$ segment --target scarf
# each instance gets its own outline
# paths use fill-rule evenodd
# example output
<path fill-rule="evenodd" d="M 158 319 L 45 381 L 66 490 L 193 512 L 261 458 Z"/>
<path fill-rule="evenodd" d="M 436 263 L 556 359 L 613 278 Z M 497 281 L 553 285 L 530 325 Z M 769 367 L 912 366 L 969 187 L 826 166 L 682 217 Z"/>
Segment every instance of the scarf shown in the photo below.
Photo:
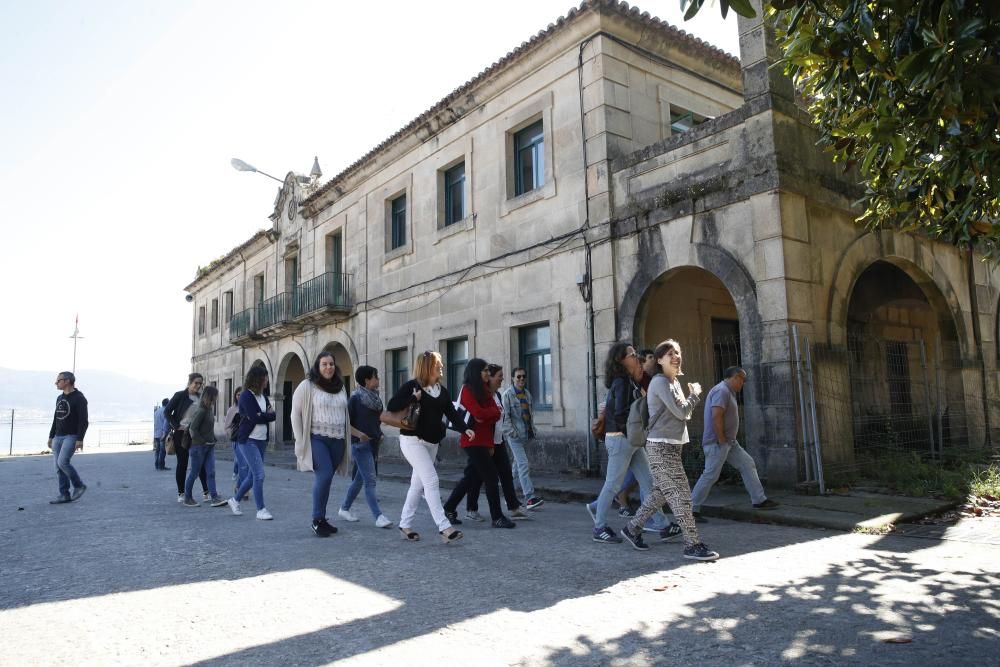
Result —
<path fill-rule="evenodd" d="M 361 386 L 357 386 L 356 393 L 364 406 L 369 409 L 381 413 L 383 410 L 383 403 L 378 393 Z"/>

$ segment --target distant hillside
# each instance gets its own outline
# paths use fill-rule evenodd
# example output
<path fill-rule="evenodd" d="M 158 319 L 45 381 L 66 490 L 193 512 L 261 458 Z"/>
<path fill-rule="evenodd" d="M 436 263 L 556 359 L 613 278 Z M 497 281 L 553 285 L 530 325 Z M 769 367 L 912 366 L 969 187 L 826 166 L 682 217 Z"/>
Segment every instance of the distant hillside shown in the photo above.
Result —
<path fill-rule="evenodd" d="M 147 382 L 105 371 L 83 369 L 77 372 L 77 388 L 86 395 L 92 419 L 126 420 L 146 419 L 151 417 L 153 407 L 182 387 Z M 29 371 L 0 368 L 0 411 L 8 412 L 13 408 L 21 412 L 21 416 L 51 417 L 57 393 L 54 382 L 59 371 Z"/>

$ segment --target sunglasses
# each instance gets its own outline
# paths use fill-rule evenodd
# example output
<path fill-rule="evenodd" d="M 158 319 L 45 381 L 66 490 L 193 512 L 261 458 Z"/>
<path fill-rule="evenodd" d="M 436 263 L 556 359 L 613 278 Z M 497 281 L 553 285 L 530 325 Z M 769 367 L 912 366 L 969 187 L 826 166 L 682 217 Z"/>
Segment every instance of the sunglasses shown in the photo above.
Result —
<path fill-rule="evenodd" d="M 520 380 L 526 379 L 526 375 L 515 375 L 514 378 Z"/>

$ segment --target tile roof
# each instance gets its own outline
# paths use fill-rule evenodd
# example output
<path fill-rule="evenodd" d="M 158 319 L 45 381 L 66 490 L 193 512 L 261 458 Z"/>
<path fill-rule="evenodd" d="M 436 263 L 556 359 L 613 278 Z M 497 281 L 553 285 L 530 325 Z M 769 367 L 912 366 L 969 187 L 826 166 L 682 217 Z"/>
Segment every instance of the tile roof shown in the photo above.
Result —
<path fill-rule="evenodd" d="M 200 281 L 212 272 L 248 248 L 255 242 L 266 235 L 268 230 L 261 229 L 248 239 L 222 256 L 214 260 L 204 267 L 199 267 L 195 279 L 183 289 L 189 293 Z"/>
<path fill-rule="evenodd" d="M 585 0 L 529 39 L 449 94 L 371 150 L 319 188 L 303 202 L 303 206 L 311 205 L 378 154 L 422 125 L 430 118 L 449 107 L 452 103 L 491 76 L 510 65 L 538 46 L 580 15 L 589 11 L 609 10 L 637 21 L 655 29 L 666 33 L 684 47 L 712 62 L 725 67 L 740 67 L 738 59 L 698 38 L 625 2 L 616 0 Z"/>

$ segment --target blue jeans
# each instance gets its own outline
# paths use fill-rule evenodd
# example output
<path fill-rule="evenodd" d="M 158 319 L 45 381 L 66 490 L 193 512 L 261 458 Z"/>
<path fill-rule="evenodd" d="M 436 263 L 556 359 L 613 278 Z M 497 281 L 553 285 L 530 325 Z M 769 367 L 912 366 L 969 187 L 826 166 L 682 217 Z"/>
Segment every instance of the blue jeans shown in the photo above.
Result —
<path fill-rule="evenodd" d="M 237 448 L 246 466 L 245 472 L 241 470 L 240 482 L 235 497 L 238 501 L 252 488 L 256 506 L 258 510 L 264 509 L 263 482 L 265 477 L 263 459 L 267 441 L 250 438 L 245 442 L 237 443 Z"/>
<path fill-rule="evenodd" d="M 728 463 L 737 469 L 740 473 L 745 487 L 750 495 L 752 504 L 758 504 L 767 499 L 759 478 L 754 460 L 742 447 L 735 439 L 731 444 L 714 444 L 702 445 L 705 456 L 705 467 L 691 494 L 692 511 L 700 512 L 702 505 L 707 499 L 712 488 L 720 476 L 724 463 Z"/>
<path fill-rule="evenodd" d="M 64 435 L 62 436 L 54 436 L 52 440 L 52 450 L 58 478 L 60 496 L 66 497 L 70 496 L 70 483 L 76 490 L 84 486 L 75 468 L 71 465 L 70 460 L 74 453 L 77 440 L 77 435 Z"/>
<path fill-rule="evenodd" d="M 365 493 L 365 499 L 373 516 L 376 520 L 382 513 L 377 501 L 376 490 L 376 476 L 373 450 L 370 441 L 363 443 L 352 443 L 351 448 L 353 460 L 356 464 L 358 473 L 353 479 L 347 491 L 341 508 L 349 511 L 363 484 Z"/>
<path fill-rule="evenodd" d="M 214 499 L 218 497 L 215 479 L 215 445 L 191 445 L 190 452 L 189 467 L 185 485 L 185 499 L 191 499 L 194 480 L 198 478 L 203 465 L 205 471 L 210 498 Z"/>
<path fill-rule="evenodd" d="M 534 488 L 530 476 L 530 464 L 525 449 L 525 442 L 508 437 L 506 440 L 510 448 L 513 460 L 513 480 L 515 484 L 515 488 L 520 488 L 526 501 L 534 496 Z"/>
<path fill-rule="evenodd" d="M 607 525 L 606 518 L 614 497 L 621 487 L 627 470 L 631 470 L 638 481 L 642 498 L 653 489 L 651 474 L 645 448 L 630 447 L 626 436 L 609 435 L 604 439 L 608 455 L 606 479 L 598 498 L 591 506 L 596 506 L 594 528 L 599 529 Z M 656 520 L 654 527 L 660 529 L 666 527 L 667 521 L 661 510 L 657 510 L 654 516 Z"/>
<path fill-rule="evenodd" d="M 155 469 L 161 469 L 165 468 L 166 446 L 166 437 L 154 437 L 154 465 Z"/>
<path fill-rule="evenodd" d="M 333 438 L 314 434 L 310 434 L 314 475 L 314 482 L 312 496 L 313 505 L 312 512 L 312 520 L 320 520 L 326 518 L 326 508 L 328 503 L 334 472 L 342 461 L 345 451 L 345 440 L 341 438 Z"/>
<path fill-rule="evenodd" d="M 242 458 L 242 456 L 235 440 L 232 441 L 233 455 L 233 474 L 237 482 L 237 487 L 243 476 L 241 473 L 241 469 L 246 467 L 246 463 Z"/>

